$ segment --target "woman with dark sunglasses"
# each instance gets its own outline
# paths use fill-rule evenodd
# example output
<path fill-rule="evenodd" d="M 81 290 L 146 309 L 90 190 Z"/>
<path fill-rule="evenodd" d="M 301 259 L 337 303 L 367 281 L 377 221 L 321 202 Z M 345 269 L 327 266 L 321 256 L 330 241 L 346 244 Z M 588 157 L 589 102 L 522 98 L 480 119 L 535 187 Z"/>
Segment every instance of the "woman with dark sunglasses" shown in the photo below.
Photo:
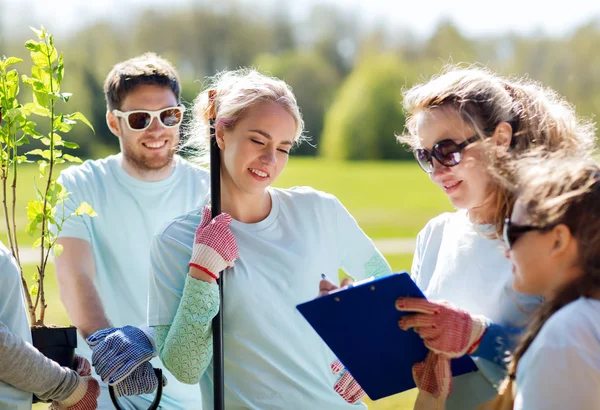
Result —
<path fill-rule="evenodd" d="M 428 302 L 406 298 L 397 300 L 396 308 L 413 314 L 402 319 L 399 324 L 402 329 L 413 328 L 423 339 L 430 352 L 426 360 L 413 368 L 419 392 L 415 409 L 475 409 L 495 395 L 495 388 L 504 377 L 506 352 L 513 349 L 515 336 L 523 329 L 529 313 L 541 302 L 541 298 L 521 294 L 513 290 L 511 268 L 503 253 L 502 230 L 505 218 L 509 216 L 514 200 L 513 195 L 499 183 L 490 170 L 517 154 L 538 146 L 553 151 L 590 151 L 594 139 L 592 127 L 578 120 L 571 106 L 552 91 L 530 81 L 505 79 L 485 69 L 451 67 L 443 74 L 410 89 L 404 94 L 404 105 L 409 114 L 407 125 L 409 135 L 399 139 L 411 146 L 420 166 L 446 194 L 457 211 L 443 214 L 431 220 L 418 235 L 411 275 L 428 298 Z M 477 364 L 479 371 L 451 379 L 449 359 L 470 354 Z"/>
<path fill-rule="evenodd" d="M 510 172 L 517 175 L 517 184 L 511 184 L 518 198 L 511 216 L 505 225 L 506 256 L 510 258 L 513 274 L 513 288 L 526 294 L 542 294 L 545 298 L 544 303 L 535 313 L 508 366 L 508 376 L 502 384 L 499 395 L 484 409 L 503 410 L 572 410 L 597 409 L 600 405 L 600 169 L 599 163 L 580 157 L 563 158 L 555 154 L 521 159 L 509 165 L 517 167 Z"/>

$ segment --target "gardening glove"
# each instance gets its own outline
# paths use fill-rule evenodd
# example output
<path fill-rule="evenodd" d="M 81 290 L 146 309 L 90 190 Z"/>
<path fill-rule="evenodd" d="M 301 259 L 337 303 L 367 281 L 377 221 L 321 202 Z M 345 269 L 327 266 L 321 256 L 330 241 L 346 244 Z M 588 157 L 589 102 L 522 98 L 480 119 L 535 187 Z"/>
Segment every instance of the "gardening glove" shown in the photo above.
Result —
<path fill-rule="evenodd" d="M 335 360 L 331 365 L 331 369 L 334 374 L 338 374 L 341 376 L 338 380 L 333 389 L 347 402 L 351 404 L 354 404 L 367 394 L 365 392 L 339 360 Z"/>
<path fill-rule="evenodd" d="M 399 298 L 396 302 L 396 308 L 400 311 L 415 313 L 404 317 L 399 321 L 399 325 L 404 331 L 412 328 L 423 340 L 425 345 L 430 351 L 424 362 L 415 364 L 413 368 L 413 375 L 419 391 L 414 409 L 421 409 L 436 410 L 445 408 L 445 401 L 452 389 L 452 377 L 449 360 L 473 353 L 477 349 L 487 327 L 488 323 L 485 317 L 473 315 L 446 302 L 433 302 L 418 298 Z"/>
<path fill-rule="evenodd" d="M 138 367 L 130 374 L 126 378 L 119 382 L 113 384 L 109 383 L 109 385 L 113 385 L 116 397 L 137 395 L 150 393 L 156 390 L 159 382 L 153 367 L 149 362 L 145 362 Z M 163 374 L 162 381 L 163 387 L 167 385 L 167 379 Z"/>
<path fill-rule="evenodd" d="M 208 205 L 203 208 L 203 215 L 202 220 L 195 232 L 195 236 L 191 260 L 190 258 L 189 266 L 199 269 L 216 279 L 218 279 L 220 272 L 229 267 L 233 267 L 233 263 L 238 257 L 238 250 L 235 238 L 229 227 L 232 220 L 231 215 L 224 213 L 220 214 L 211 220 L 211 209 Z"/>
<path fill-rule="evenodd" d="M 76 387 L 72 394 L 69 397 L 62 401 L 54 401 L 49 408 L 52 410 L 92 410 L 97 408 L 97 399 L 100 393 L 99 383 L 91 376 L 91 367 L 89 362 L 83 357 L 76 355 L 76 371 L 80 377 Z"/>
<path fill-rule="evenodd" d="M 127 378 L 137 368 L 146 362 L 150 368 L 151 366 L 147 362 L 157 355 L 153 339 L 140 328 L 128 325 L 121 328 L 108 328 L 100 330 L 89 336 L 86 341 L 92 350 L 92 363 L 97 373 L 103 381 L 113 386 Z"/>

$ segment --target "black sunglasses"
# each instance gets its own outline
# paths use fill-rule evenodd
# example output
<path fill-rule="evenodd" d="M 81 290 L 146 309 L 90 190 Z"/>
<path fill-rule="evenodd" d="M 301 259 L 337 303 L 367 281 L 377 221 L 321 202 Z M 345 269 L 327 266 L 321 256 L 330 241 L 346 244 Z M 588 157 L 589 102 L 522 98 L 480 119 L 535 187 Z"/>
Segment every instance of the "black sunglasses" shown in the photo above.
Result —
<path fill-rule="evenodd" d="M 447 167 L 451 167 L 459 164 L 462 159 L 462 152 L 468 145 L 481 139 L 477 134 L 461 143 L 457 143 L 450 139 L 441 140 L 432 147 L 431 151 L 421 148 L 415 149 L 414 154 L 416 159 L 423 170 L 428 173 L 432 173 L 434 169 L 433 159 L 435 158 L 439 163 Z"/>
<path fill-rule="evenodd" d="M 530 225 L 519 225 L 513 224 L 509 218 L 506 217 L 503 230 L 503 237 L 504 241 L 509 249 L 513 247 L 514 243 L 522 236 L 526 233 L 532 231 L 536 230 L 540 231 L 544 231 L 552 228 L 552 226 L 543 227 Z"/>

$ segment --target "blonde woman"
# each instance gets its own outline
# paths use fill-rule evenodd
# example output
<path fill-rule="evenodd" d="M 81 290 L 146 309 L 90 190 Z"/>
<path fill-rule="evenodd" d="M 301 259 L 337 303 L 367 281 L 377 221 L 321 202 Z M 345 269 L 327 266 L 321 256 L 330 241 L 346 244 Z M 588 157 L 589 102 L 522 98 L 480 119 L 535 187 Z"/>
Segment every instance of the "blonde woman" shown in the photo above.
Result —
<path fill-rule="evenodd" d="M 323 273 L 335 278 L 340 267 L 357 279 L 391 273 L 390 266 L 335 196 L 306 187 L 280 189 L 271 187 L 286 166 L 290 150 L 302 140 L 303 122 L 293 92 L 284 82 L 247 69 L 219 74 L 209 88 L 216 91 L 216 139 L 222 155 L 221 178 L 222 214 L 211 221 L 209 207 L 200 208 L 171 222 L 153 237 L 151 252 L 152 273 L 149 303 L 149 325 L 154 327 L 159 352 L 165 366 L 181 381 L 200 384 L 205 408 L 213 408 L 211 321 L 218 311 L 219 295 L 215 282 L 222 269 L 227 277 L 225 281 L 223 321 L 224 325 L 225 407 L 229 410 L 252 409 L 284 409 L 288 410 L 365 408 L 364 404 L 352 405 L 363 395 L 356 391 L 337 388 L 344 398 L 334 390 L 339 378 L 330 368 L 335 357 L 295 308 L 297 304 L 314 298 Z M 190 144 L 205 152 L 208 146 L 208 124 L 204 116 L 208 99 L 205 91 L 196 100 L 195 113 L 196 127 L 192 130 Z"/>

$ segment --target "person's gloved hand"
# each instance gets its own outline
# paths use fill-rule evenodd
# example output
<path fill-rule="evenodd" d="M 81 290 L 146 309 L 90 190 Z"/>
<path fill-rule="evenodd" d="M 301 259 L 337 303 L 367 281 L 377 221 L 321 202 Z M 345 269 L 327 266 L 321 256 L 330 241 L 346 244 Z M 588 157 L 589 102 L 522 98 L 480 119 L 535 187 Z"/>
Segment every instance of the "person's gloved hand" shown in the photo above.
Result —
<path fill-rule="evenodd" d="M 339 360 L 335 360 L 331 365 L 331 369 L 334 374 L 338 374 L 341 376 L 338 380 L 333 389 L 347 402 L 351 404 L 355 403 L 365 396 L 366 394 L 362 388 L 345 368 Z"/>
<path fill-rule="evenodd" d="M 211 220 L 211 209 L 208 205 L 203 208 L 203 215 L 202 220 L 195 232 L 195 237 L 189 266 L 199 269 L 216 279 L 218 278 L 220 272 L 228 267 L 232 267 L 234 262 L 238 257 L 238 248 L 234 236 L 229 227 L 232 220 L 231 216 L 223 212 Z"/>
<path fill-rule="evenodd" d="M 71 395 L 62 401 L 53 401 L 50 407 L 50 410 L 93 410 L 97 408 L 97 399 L 100 393 L 99 383 L 91 376 L 91 367 L 88 361 L 83 357 L 76 355 L 77 372 L 80 377 L 78 380 L 77 386 Z"/>
<path fill-rule="evenodd" d="M 452 389 L 452 377 L 450 365 L 450 360 L 472 353 L 476 350 L 487 328 L 487 320 L 482 316 L 473 315 L 446 302 L 432 302 L 418 298 L 399 298 L 396 302 L 396 308 L 400 311 L 416 313 L 400 318 L 399 325 L 404 331 L 412 328 L 419 334 L 430 351 L 424 362 L 418 363 L 413 366 L 413 377 L 418 388 L 419 392 L 414 409 L 441 410 L 445 408 L 445 402 Z"/>
<path fill-rule="evenodd" d="M 138 327 L 130 326 L 125 326 L 121 328 L 108 328 L 100 330 L 89 336 L 86 341 L 92 350 L 92 364 L 96 372 L 104 382 L 114 385 L 124 380 L 141 365 L 147 362 L 157 355 L 154 343 L 151 337 Z"/>
<path fill-rule="evenodd" d="M 487 321 L 485 317 L 471 314 L 446 302 L 433 302 L 418 298 L 399 298 L 396 302 L 396 310 L 416 313 L 402 317 L 399 322 L 399 326 L 404 330 L 412 329 L 421 336 L 426 346 L 432 351 L 450 358 L 456 358 L 472 353 L 476 350 L 487 327 Z"/>
<path fill-rule="evenodd" d="M 150 393 L 156 390 L 159 382 L 152 366 L 149 362 L 145 362 L 138 367 L 130 374 L 126 378 L 119 382 L 113 384 L 109 383 L 109 385 L 113 385 L 116 397 L 137 395 Z M 167 379 L 163 374 L 162 379 L 162 383 L 163 387 L 167 385 Z"/>
<path fill-rule="evenodd" d="M 412 371 L 414 380 L 419 391 L 417 397 L 413 410 L 444 410 L 446 400 L 452 390 L 453 383 L 449 358 L 443 356 L 430 351 L 424 361 L 413 365 Z"/>

